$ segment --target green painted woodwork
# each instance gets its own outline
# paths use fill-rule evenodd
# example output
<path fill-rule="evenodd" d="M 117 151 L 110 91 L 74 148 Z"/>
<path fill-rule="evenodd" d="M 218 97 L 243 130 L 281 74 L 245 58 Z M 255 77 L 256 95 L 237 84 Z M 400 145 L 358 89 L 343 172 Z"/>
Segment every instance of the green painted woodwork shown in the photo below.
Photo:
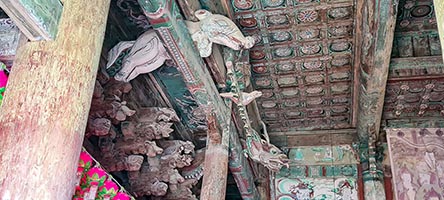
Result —
<path fill-rule="evenodd" d="M 165 89 L 164 90 L 167 94 L 182 123 L 188 127 L 193 132 L 204 131 L 205 129 L 206 123 L 204 118 L 199 118 L 195 115 L 202 115 L 204 114 L 199 112 L 197 103 L 193 98 L 190 91 L 187 88 L 184 82 L 182 77 L 176 67 L 172 67 L 163 65 L 164 66 L 153 72 L 153 74 L 158 82 L 162 84 Z"/>
<path fill-rule="evenodd" d="M 34 19 L 38 26 L 42 28 L 49 36 L 53 40 L 56 36 L 58 28 L 58 24 L 60 19 L 63 8 L 59 0 L 21 0 L 19 1 Z"/>
<path fill-rule="evenodd" d="M 3 0 L 5 1 L 0 1 L 0 5 L 5 12 L 10 16 L 25 35 L 31 40 L 52 40 L 56 37 L 58 30 L 58 26 L 61 16 L 63 10 L 63 6 L 59 0 Z"/>

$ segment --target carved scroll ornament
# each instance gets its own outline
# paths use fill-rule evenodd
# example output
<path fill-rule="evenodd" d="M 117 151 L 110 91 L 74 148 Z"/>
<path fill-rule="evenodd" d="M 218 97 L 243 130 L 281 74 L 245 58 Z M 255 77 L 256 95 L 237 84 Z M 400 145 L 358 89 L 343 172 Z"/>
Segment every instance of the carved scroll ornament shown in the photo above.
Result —
<path fill-rule="evenodd" d="M 154 30 L 149 30 L 144 33 L 135 41 L 125 41 L 118 43 L 115 47 L 111 49 L 108 55 L 108 59 L 107 68 L 110 68 L 114 63 L 118 61 L 119 56 L 124 53 L 130 49 L 127 55 L 123 57 L 122 62 L 122 68 L 114 77 L 116 80 L 121 81 L 128 82 L 136 77 L 140 74 L 148 73 L 153 71 L 162 66 L 165 61 L 170 59 L 170 57 L 162 43 L 160 39 Z"/>
<path fill-rule="evenodd" d="M 195 16 L 201 21 L 197 22 L 186 21 L 187 26 L 194 42 L 196 43 L 200 53 L 201 57 L 207 57 L 211 55 L 212 51 L 212 44 L 214 43 L 223 45 L 235 50 L 248 49 L 254 46 L 255 42 L 254 38 L 249 36 L 245 37 L 237 26 L 228 18 L 222 15 L 217 14 L 213 14 L 206 10 L 203 9 L 195 11 Z"/>

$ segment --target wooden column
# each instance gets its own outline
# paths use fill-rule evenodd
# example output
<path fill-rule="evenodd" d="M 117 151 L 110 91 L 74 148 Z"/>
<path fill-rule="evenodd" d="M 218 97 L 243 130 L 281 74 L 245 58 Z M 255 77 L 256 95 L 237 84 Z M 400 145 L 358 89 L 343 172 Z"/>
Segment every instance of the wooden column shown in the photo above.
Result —
<path fill-rule="evenodd" d="M 230 164 L 230 169 L 236 180 L 244 180 L 241 182 L 236 181 L 241 192 L 246 188 L 250 189 L 248 195 L 254 197 L 258 194 L 254 185 L 246 185 L 253 182 L 254 176 L 247 161 L 242 152 L 242 148 L 234 124 L 231 119 L 231 110 L 227 109 L 226 105 L 220 96 L 218 91 L 205 64 L 199 54 L 193 42 L 183 19 L 179 11 L 178 6 L 174 0 L 138 0 L 150 23 L 157 32 L 170 54 L 182 76 L 187 87 L 199 105 L 210 111 L 215 113 L 216 125 L 223 130 L 229 130 L 227 136 L 229 139 Z M 218 165 L 220 167 L 211 169 L 211 172 L 207 172 L 204 177 L 211 173 L 218 173 L 225 169 Z M 219 181 L 215 187 L 218 185 L 226 185 L 226 179 L 227 173 L 224 179 Z M 236 172 L 233 172 L 231 165 L 232 162 L 236 163 Z M 220 197 L 219 199 L 223 199 L 226 197 Z M 224 149 L 229 147 L 222 146 Z"/>
<path fill-rule="evenodd" d="M 442 52 L 444 52 L 444 1 L 440 0 L 435 0 L 433 1 L 434 5 L 434 10 L 438 27 L 439 37 L 441 45 Z M 444 54 L 442 54 L 443 58 L 444 61 Z"/>
<path fill-rule="evenodd" d="M 73 0 L 65 2 L 59 29 L 58 37 L 54 41 L 36 42 L 29 42 L 18 50 L 7 88 L 7 92 L 0 111 L 0 199 L 71 199 L 75 188 L 78 159 L 82 144 L 96 76 L 100 54 L 104 37 L 105 28 L 110 0 Z"/>
<path fill-rule="evenodd" d="M 63 9 L 62 3 L 58 0 L 47 0 L 43 1 L 33 0 L 2 0 L 0 3 L 0 7 L 13 19 L 16 24 L 20 29 L 31 41 L 44 40 L 51 40 L 55 39 L 58 31 L 59 23 Z"/>
<path fill-rule="evenodd" d="M 228 131 L 221 130 L 217 127 L 214 115 L 212 113 L 207 116 L 208 128 L 208 133 L 207 144 L 204 167 L 204 174 L 203 179 L 200 199 L 203 200 L 224 199 L 226 195 L 226 184 L 228 169 L 228 139 L 227 137 Z"/>
<path fill-rule="evenodd" d="M 355 87 L 354 106 L 356 111 L 353 123 L 356 123 L 358 134 L 361 144 L 361 150 L 369 152 L 360 155 L 368 155 L 361 158 L 361 163 L 363 167 L 365 200 L 381 200 L 385 199 L 384 188 L 382 182 L 382 171 L 376 169 L 375 150 L 375 142 L 378 141 L 381 117 L 383 109 L 385 92 L 390 60 L 397 14 L 398 0 L 364 0 L 357 2 L 356 8 L 358 19 L 355 27 L 356 47 L 354 63 L 355 69 Z"/>

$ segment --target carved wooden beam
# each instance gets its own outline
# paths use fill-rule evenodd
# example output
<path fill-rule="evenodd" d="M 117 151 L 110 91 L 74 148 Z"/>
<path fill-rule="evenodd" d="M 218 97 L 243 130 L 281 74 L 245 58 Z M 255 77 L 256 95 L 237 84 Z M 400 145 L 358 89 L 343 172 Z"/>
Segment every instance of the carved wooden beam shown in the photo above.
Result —
<path fill-rule="evenodd" d="M 52 40 L 56 37 L 58 29 L 59 22 L 62 14 L 63 7 L 62 3 L 58 0 L 2 0 L 0 2 L 0 6 L 13 20 L 24 34 L 32 41 L 43 40 Z"/>
<path fill-rule="evenodd" d="M 237 173 L 237 178 L 243 182 L 238 182 L 238 187 L 242 189 L 248 187 L 250 190 L 246 192 L 252 197 L 248 199 L 258 199 L 257 192 L 254 185 L 244 186 L 249 183 L 254 183 L 253 179 L 253 175 L 246 159 L 243 155 L 241 145 L 233 123 L 231 119 L 231 111 L 227 107 L 221 98 L 209 73 L 193 42 L 183 19 L 179 11 L 176 1 L 170 0 L 139 0 L 139 3 L 144 11 L 150 22 L 163 41 L 165 46 L 170 53 L 172 58 L 182 75 L 185 83 L 199 105 L 205 108 L 210 109 L 216 114 L 216 125 L 222 129 L 229 128 L 230 148 L 230 169 L 233 173 L 232 163 L 236 161 Z M 228 144 L 227 146 L 223 148 L 228 148 Z"/>
<path fill-rule="evenodd" d="M 229 141 L 223 141 L 223 135 L 229 135 L 228 131 L 224 132 L 217 127 L 215 120 L 215 117 L 213 113 L 207 114 L 208 129 L 207 146 L 205 154 L 204 173 L 201 192 L 201 200 L 221 199 L 225 198 L 226 192 L 227 181 L 228 167 L 228 150 L 225 146 Z"/>
<path fill-rule="evenodd" d="M 375 141 L 378 140 L 386 86 L 388 74 L 396 21 L 398 4 L 398 0 L 366 0 L 362 1 L 357 1 L 356 9 L 358 18 L 355 28 L 356 42 L 356 50 L 354 59 L 355 75 L 354 110 L 356 110 L 355 117 L 353 122 L 356 123 L 358 135 L 361 143 L 361 151 L 369 153 L 362 153 L 361 163 L 363 164 L 364 188 L 366 200 L 381 200 L 385 199 L 385 194 L 382 182 L 382 171 L 376 170 Z"/>
<path fill-rule="evenodd" d="M 433 1 L 434 5 L 434 10 L 438 26 L 439 37 L 441 45 L 442 52 L 444 52 L 444 2 L 439 0 L 435 0 Z M 444 54 L 442 54 L 443 58 L 444 60 Z"/>
<path fill-rule="evenodd" d="M 388 74 L 396 20 L 398 0 L 367 0 L 357 2 L 357 23 L 355 28 L 356 34 L 355 73 L 358 77 L 355 77 L 355 94 L 359 94 L 354 98 L 357 109 L 357 129 L 359 137 L 361 141 L 368 141 L 370 136 L 377 140 L 383 107 L 386 84 Z"/>
<path fill-rule="evenodd" d="M 9 77 L 7 92 L 0 111 L 0 169 L 0 199 L 71 199 L 74 191 L 79 154 L 81 150 L 97 72 L 104 35 L 109 5 L 110 0 L 77 0 L 66 2 L 59 30 L 59 37 L 52 42 L 29 42 L 22 46 L 17 53 L 13 71 Z M 80 15 L 85 20 L 78 20 Z"/>

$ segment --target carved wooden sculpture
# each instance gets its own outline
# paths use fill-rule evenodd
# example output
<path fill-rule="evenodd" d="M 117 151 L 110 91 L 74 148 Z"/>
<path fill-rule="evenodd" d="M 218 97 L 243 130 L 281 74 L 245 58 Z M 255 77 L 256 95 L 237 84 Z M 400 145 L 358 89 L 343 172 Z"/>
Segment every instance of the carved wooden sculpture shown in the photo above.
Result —
<path fill-rule="evenodd" d="M 244 95 L 240 89 L 236 75 L 234 73 L 234 67 L 231 61 L 226 61 L 227 71 L 227 75 L 232 82 L 231 89 L 231 93 L 235 95 L 232 97 L 237 96 L 237 103 L 238 108 L 241 118 L 244 123 L 244 127 L 246 134 L 246 147 L 244 150 L 245 156 L 249 157 L 254 161 L 260 163 L 266 167 L 271 171 L 276 172 L 280 170 L 283 165 L 289 167 L 288 163 L 288 159 L 286 155 L 279 149 L 268 141 L 268 135 L 265 135 L 266 140 L 262 139 L 261 137 L 251 126 L 244 100 Z M 250 102 L 254 100 L 255 99 L 251 99 Z M 266 134 L 267 132 L 264 130 Z"/>
<path fill-rule="evenodd" d="M 195 22 L 187 21 L 187 26 L 194 42 L 196 43 L 199 50 L 200 55 L 203 57 L 207 57 L 211 55 L 212 51 L 212 44 L 214 43 L 223 45 L 228 47 L 234 50 L 247 49 L 253 47 L 255 43 L 255 39 L 249 36 L 245 37 L 236 25 L 228 18 L 222 15 L 217 14 L 213 14 L 206 10 L 203 9 L 195 11 L 195 16 L 201 21 Z"/>
<path fill-rule="evenodd" d="M 115 79 L 121 81 L 128 82 L 136 77 L 140 74 L 147 73 L 151 72 L 158 68 L 168 59 L 171 59 L 161 41 L 154 30 L 149 30 L 141 35 L 136 41 L 126 41 L 118 43 L 114 48 L 109 51 L 108 59 L 107 68 L 111 67 L 118 59 L 120 55 L 126 51 L 127 49 L 131 48 L 128 54 L 123 58 L 122 63 L 122 67 L 120 71 L 114 76 Z"/>

